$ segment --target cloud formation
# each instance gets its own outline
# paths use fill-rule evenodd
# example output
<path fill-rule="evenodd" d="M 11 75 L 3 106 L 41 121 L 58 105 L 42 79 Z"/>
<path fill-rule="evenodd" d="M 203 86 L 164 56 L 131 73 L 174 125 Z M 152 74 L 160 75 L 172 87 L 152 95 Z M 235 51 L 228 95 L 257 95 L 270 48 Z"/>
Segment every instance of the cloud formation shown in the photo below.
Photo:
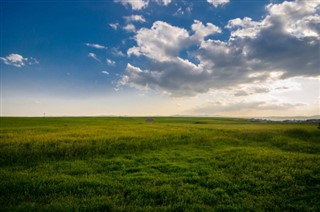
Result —
<path fill-rule="evenodd" d="M 107 71 L 101 71 L 101 73 L 105 75 L 109 75 L 109 72 Z"/>
<path fill-rule="evenodd" d="M 32 57 L 28 58 L 24 58 L 22 55 L 13 53 L 5 57 L 0 57 L 0 62 L 1 60 L 4 64 L 9 65 L 16 66 L 14 67 L 20 68 L 26 65 L 40 64 L 38 63 L 40 62 L 36 59 Z"/>
<path fill-rule="evenodd" d="M 172 0 L 114 0 L 114 2 L 119 3 L 120 3 L 125 6 L 129 6 L 133 9 L 131 10 L 141 10 L 147 7 L 148 6 L 150 1 L 155 2 L 160 5 L 162 5 L 166 6 L 170 4 Z"/>
<path fill-rule="evenodd" d="M 113 66 L 117 63 L 116 62 L 110 59 L 106 59 L 106 63 L 111 66 Z"/>
<path fill-rule="evenodd" d="M 248 88 L 240 87 L 242 88 L 238 89 L 237 90 L 234 94 L 234 96 L 246 96 L 262 93 L 267 93 L 271 90 L 269 88 L 260 86 L 261 87 L 256 87 Z"/>
<path fill-rule="evenodd" d="M 111 53 L 115 56 L 125 57 L 125 55 L 122 51 L 115 47 L 114 46 L 111 50 Z"/>
<path fill-rule="evenodd" d="M 216 7 L 229 3 L 229 0 L 207 0 L 208 3 L 214 5 L 212 6 Z"/>
<path fill-rule="evenodd" d="M 190 35 L 187 30 L 174 26 L 162 21 L 157 21 L 152 25 L 151 29 L 143 28 L 138 31 L 135 37 L 136 43 L 137 41 L 137 46 L 130 48 L 127 52 L 129 56 L 134 55 L 139 56 L 143 55 L 151 59 L 158 61 L 170 61 L 177 57 L 179 53 L 182 49 L 187 47 L 193 44 L 199 43 L 207 36 L 213 34 L 220 33 L 220 28 L 208 22 L 205 27 L 200 21 L 195 20 L 194 24 L 192 24 L 192 27 L 194 34 Z"/>
<path fill-rule="evenodd" d="M 199 21 L 195 20 L 191 27 L 191 31 L 170 24 L 162 21 L 156 21 L 150 29 L 144 28 L 138 30 L 135 36 L 136 46 L 129 48 L 127 52 L 128 56 L 146 57 L 150 62 L 143 67 L 136 67 L 129 63 L 119 84 L 144 89 L 159 90 L 173 96 L 190 96 L 207 92 L 211 89 L 217 89 L 237 86 L 241 84 L 263 82 L 270 79 L 277 80 L 300 76 L 304 77 L 320 75 L 319 71 L 320 63 L 319 56 L 320 42 L 320 2 L 297 0 L 293 2 L 285 2 L 278 4 L 268 4 L 266 7 L 267 15 L 257 22 L 248 17 L 242 19 L 238 18 L 229 21 L 224 30 L 230 30 L 230 37 L 228 41 L 210 39 L 206 37 L 222 32 L 220 28 L 211 23 L 204 24 Z M 183 58 L 179 55 L 184 52 L 189 53 L 189 58 Z M 209 1 L 213 2 L 223 2 L 221 1 Z"/>
<path fill-rule="evenodd" d="M 150 2 L 155 2 L 159 5 L 167 6 L 168 5 L 173 1 L 171 0 L 113 0 L 115 1 L 113 2 L 120 3 L 126 7 L 130 6 L 132 10 L 140 10 L 144 9 L 148 6 Z M 224 5 L 230 2 L 230 0 L 207 0 L 207 2 L 215 7 L 223 6 Z M 187 9 L 190 10 L 190 9 L 191 8 Z"/>
<path fill-rule="evenodd" d="M 117 30 L 118 26 L 119 28 L 119 23 L 109 23 L 109 26 L 115 30 Z"/>
<path fill-rule="evenodd" d="M 136 29 L 134 25 L 132 24 L 128 24 L 122 28 L 124 29 L 124 30 L 128 32 L 136 32 Z"/>
<path fill-rule="evenodd" d="M 130 16 L 126 16 L 122 17 L 127 21 L 125 22 L 142 22 L 140 23 L 146 22 L 145 18 L 143 16 L 139 15 L 132 15 Z"/>
<path fill-rule="evenodd" d="M 90 53 L 89 52 L 88 57 L 93 59 L 99 62 L 102 62 L 97 58 L 96 54 L 92 53 Z"/>
<path fill-rule="evenodd" d="M 158 21 L 153 24 L 152 29 L 143 28 L 138 31 L 135 37 L 136 42 L 138 46 L 130 48 L 127 52 L 129 56 L 134 55 L 138 56 L 143 55 L 151 59 L 162 61 L 171 60 L 171 58 L 175 56 L 179 53 L 180 49 L 188 43 L 188 39 L 189 37 L 188 32 L 184 29 L 177 27 L 172 26 L 166 22 Z"/>
<path fill-rule="evenodd" d="M 118 2 L 125 6 L 129 6 L 134 10 L 140 10 L 146 7 L 147 7 L 147 6 L 149 2 L 148 0 L 115 0 L 115 2 Z"/>
<path fill-rule="evenodd" d="M 106 49 L 108 48 L 104 46 L 99 44 L 86 43 L 84 44 L 88 47 L 90 47 L 98 49 Z"/>
<path fill-rule="evenodd" d="M 171 3 L 171 0 L 157 0 L 155 1 L 159 4 L 161 4 L 166 6 Z"/>
<path fill-rule="evenodd" d="M 204 105 L 200 107 L 195 108 L 189 111 L 189 113 L 197 115 L 205 115 L 210 114 L 215 115 L 224 114 L 230 112 L 243 112 L 244 117 L 246 114 L 247 116 L 247 112 L 252 111 L 261 111 L 276 110 L 281 111 L 290 109 L 298 107 L 304 106 L 304 104 L 298 103 L 284 103 L 276 101 L 271 102 L 259 101 L 246 102 L 244 101 L 238 101 L 240 102 L 236 102 L 225 104 L 224 104 L 220 102 L 211 102 Z"/>

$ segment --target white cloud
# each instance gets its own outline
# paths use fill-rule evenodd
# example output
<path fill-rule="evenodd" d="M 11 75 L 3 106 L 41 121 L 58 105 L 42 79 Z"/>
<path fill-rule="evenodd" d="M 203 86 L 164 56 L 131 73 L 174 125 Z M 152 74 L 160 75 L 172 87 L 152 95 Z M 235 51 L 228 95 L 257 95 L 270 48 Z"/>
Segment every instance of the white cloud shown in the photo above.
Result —
<path fill-rule="evenodd" d="M 119 28 L 119 23 L 110 23 L 109 26 L 115 30 L 117 30 L 118 26 Z"/>
<path fill-rule="evenodd" d="M 209 35 L 218 33 L 222 30 L 210 23 L 204 24 L 196 20 L 192 26 L 191 34 L 186 30 L 161 21 L 156 21 L 150 29 L 144 27 L 138 31 L 135 37 L 137 45 L 127 50 L 128 56 L 144 56 L 149 59 L 149 63 L 143 67 L 128 66 L 122 80 L 123 84 L 138 88 L 145 88 L 159 90 L 174 96 L 188 96 L 207 92 L 211 89 L 218 89 L 237 86 L 250 83 L 260 83 L 299 76 L 303 77 L 312 76 L 316 77 L 320 75 L 319 69 L 320 65 L 319 55 L 320 43 L 319 11 L 320 2 L 297 0 L 293 2 L 285 2 L 278 4 L 270 4 L 266 6 L 267 12 L 266 17 L 254 22 L 251 18 L 236 19 L 230 20 L 226 27 L 232 32 L 229 41 L 222 41 L 205 38 Z M 188 51 L 191 60 L 180 58 L 181 53 Z M 255 93 L 259 90 L 251 90 L 246 93 Z M 198 61 L 196 63 L 189 61 Z"/>
<path fill-rule="evenodd" d="M 143 55 L 155 60 L 162 61 L 170 60 L 170 59 L 178 54 L 180 49 L 185 46 L 188 41 L 189 37 L 188 32 L 184 29 L 177 27 L 172 26 L 166 22 L 158 21 L 153 24 L 152 29 L 143 28 L 138 31 L 135 39 L 138 45 L 135 47 L 130 48 L 127 52 L 129 56 L 134 55 L 138 56 Z"/>
<path fill-rule="evenodd" d="M 274 23 L 275 19 L 281 21 L 282 29 L 288 34 L 297 37 L 297 38 L 316 37 L 320 40 L 319 35 L 320 14 L 319 9 L 320 3 L 317 1 L 313 1 L 297 0 L 294 2 L 284 2 L 281 4 L 270 4 L 266 7 L 270 15 L 265 19 L 265 23 Z"/>
<path fill-rule="evenodd" d="M 260 31 L 261 25 L 262 27 L 264 23 L 262 22 L 256 22 L 251 20 L 253 19 L 246 17 L 243 19 L 238 18 L 230 20 L 229 19 L 227 26 L 224 28 L 235 29 L 236 27 L 236 30 L 231 32 L 231 38 L 238 37 L 256 37 L 256 36 Z"/>
<path fill-rule="evenodd" d="M 155 2 L 160 5 L 164 5 L 165 6 L 169 5 L 172 1 L 173 0 L 114 0 L 114 2 L 120 3 L 125 6 L 129 6 L 134 10 L 139 10 L 143 9 L 147 7 L 150 1 Z"/>
<path fill-rule="evenodd" d="M 135 32 L 136 30 L 135 26 L 132 24 L 128 24 L 122 28 L 124 29 L 124 30 L 128 32 Z"/>
<path fill-rule="evenodd" d="M 148 6 L 149 1 L 147 0 L 115 0 L 115 2 L 118 2 L 124 5 L 124 6 L 128 6 L 129 5 L 134 10 L 139 10 L 143 9 Z"/>
<path fill-rule="evenodd" d="M 110 59 L 107 59 L 106 62 L 108 65 L 113 66 L 117 63 L 116 62 Z"/>
<path fill-rule="evenodd" d="M 320 47 L 320 29 L 319 25 L 320 21 L 319 17 L 320 13 L 319 7 L 320 3 L 316 2 L 298 0 L 294 2 L 284 2 L 280 4 L 269 4 L 267 7 L 268 15 L 260 21 L 255 22 L 248 18 L 245 18 L 235 25 L 230 24 L 233 20 L 230 21 L 227 27 L 232 28 L 230 44 L 239 48 L 243 49 L 247 59 L 259 61 L 261 66 L 268 70 L 280 70 L 284 72 L 284 77 L 297 76 L 310 76 L 319 75 L 319 55 L 315 54 Z M 283 13 L 283 11 L 288 11 Z"/>
<path fill-rule="evenodd" d="M 138 31 L 135 37 L 138 46 L 130 48 L 127 52 L 129 56 L 134 55 L 138 56 L 143 55 L 155 60 L 159 61 L 163 61 L 170 60 L 178 55 L 181 50 L 195 43 L 199 43 L 207 36 L 213 34 L 219 33 L 221 30 L 216 26 L 208 22 L 205 27 L 200 21 L 195 20 L 194 24 L 192 26 L 194 33 L 191 37 L 188 32 L 188 31 L 182 28 L 176 27 L 162 21 L 157 21 L 152 25 L 151 29 L 143 28 Z"/>
<path fill-rule="evenodd" d="M 207 0 L 207 2 L 211 4 L 215 7 L 216 7 L 229 3 L 229 0 Z"/>
<path fill-rule="evenodd" d="M 39 64 L 39 61 L 36 59 L 32 57 L 28 58 L 24 58 L 22 55 L 13 53 L 5 57 L 0 57 L 0 61 L 7 65 L 11 65 L 20 68 L 26 65 Z"/>
<path fill-rule="evenodd" d="M 142 22 L 140 23 L 146 22 L 145 18 L 143 16 L 139 15 L 133 15 L 129 16 L 124 16 L 124 19 L 128 22 Z"/>
<path fill-rule="evenodd" d="M 207 36 L 210 35 L 214 34 L 221 33 L 221 29 L 217 26 L 211 23 L 207 23 L 206 26 L 201 22 L 197 20 L 194 20 L 194 22 L 191 26 L 192 30 L 195 32 L 193 36 L 193 39 L 197 40 L 195 41 L 201 40 Z"/>
<path fill-rule="evenodd" d="M 99 44 L 85 43 L 86 46 L 98 49 L 106 49 L 108 48 L 104 46 Z"/>
<path fill-rule="evenodd" d="M 161 4 L 166 6 L 171 3 L 172 0 L 154 0 L 159 4 Z"/>
<path fill-rule="evenodd" d="M 90 53 L 89 52 L 88 57 L 100 62 L 102 62 L 97 58 L 96 54 L 92 53 Z"/>
<path fill-rule="evenodd" d="M 109 75 L 109 72 L 107 71 L 101 71 L 101 73 L 105 75 Z"/>

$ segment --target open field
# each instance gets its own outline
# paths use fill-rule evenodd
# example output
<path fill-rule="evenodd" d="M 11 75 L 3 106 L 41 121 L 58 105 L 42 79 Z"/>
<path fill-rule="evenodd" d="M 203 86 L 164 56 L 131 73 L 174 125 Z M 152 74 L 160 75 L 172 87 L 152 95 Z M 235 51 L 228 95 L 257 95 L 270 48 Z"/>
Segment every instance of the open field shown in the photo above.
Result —
<path fill-rule="evenodd" d="M 86 210 L 135 211 L 162 210 L 185 211 L 240 210 L 303 210 L 320 211 L 320 132 L 316 124 L 298 123 L 291 124 L 275 123 L 252 123 L 239 119 L 209 118 L 156 118 L 154 123 L 146 123 L 144 118 L 104 118 L 1 118 L 0 167 L 0 200 L 1 210 Z"/>

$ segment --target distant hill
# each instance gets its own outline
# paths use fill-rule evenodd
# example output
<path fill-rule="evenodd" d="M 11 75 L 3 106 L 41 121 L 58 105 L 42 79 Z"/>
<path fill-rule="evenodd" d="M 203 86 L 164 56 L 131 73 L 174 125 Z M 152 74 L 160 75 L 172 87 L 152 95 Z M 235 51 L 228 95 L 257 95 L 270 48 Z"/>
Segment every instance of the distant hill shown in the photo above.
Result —
<path fill-rule="evenodd" d="M 320 115 L 316 115 L 312 116 L 274 116 L 264 117 L 260 117 L 258 118 L 272 120 L 276 121 L 289 120 L 299 120 L 316 119 L 320 119 Z"/>

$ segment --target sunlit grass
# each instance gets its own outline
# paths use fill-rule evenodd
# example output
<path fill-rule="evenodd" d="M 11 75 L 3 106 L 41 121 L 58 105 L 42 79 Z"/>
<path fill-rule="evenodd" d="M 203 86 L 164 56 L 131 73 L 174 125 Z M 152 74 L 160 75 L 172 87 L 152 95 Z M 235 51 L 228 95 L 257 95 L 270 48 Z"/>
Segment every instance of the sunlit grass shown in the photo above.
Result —
<path fill-rule="evenodd" d="M 320 210 L 320 141 L 320 131 L 315 124 L 251 123 L 241 119 L 203 118 L 164 118 L 155 118 L 155 123 L 146 123 L 144 118 L 1 118 L 0 168 L 0 205 L 3 210 L 109 210 L 131 211 L 140 210 L 196 210 L 200 211 L 229 210 Z"/>

